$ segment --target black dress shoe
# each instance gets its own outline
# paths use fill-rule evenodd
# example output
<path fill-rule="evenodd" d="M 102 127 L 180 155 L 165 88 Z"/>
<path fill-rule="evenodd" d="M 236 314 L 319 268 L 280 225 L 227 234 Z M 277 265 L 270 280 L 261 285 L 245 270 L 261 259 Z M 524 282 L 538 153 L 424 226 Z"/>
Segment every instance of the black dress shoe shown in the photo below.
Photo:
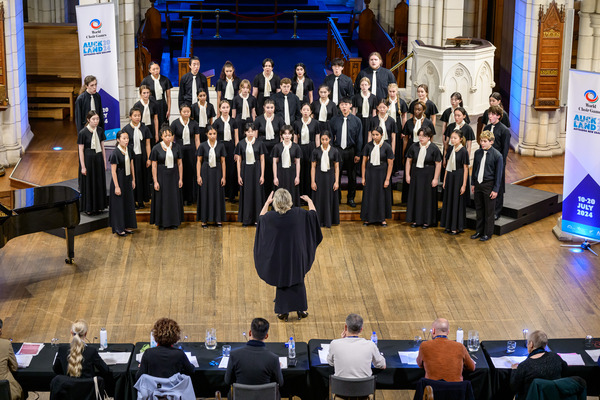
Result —
<path fill-rule="evenodd" d="M 491 237 L 486 235 L 482 235 L 484 236 L 481 236 L 479 240 L 482 241 L 487 241 L 491 239 Z"/>
<path fill-rule="evenodd" d="M 121 237 L 123 237 L 127 236 L 127 233 L 125 232 L 116 232 L 117 235 Z"/>
<path fill-rule="evenodd" d="M 285 322 L 289 321 L 288 320 L 288 318 L 289 314 L 287 313 L 283 314 L 277 314 L 277 318 Z"/>
<path fill-rule="evenodd" d="M 459 233 L 457 232 L 453 231 L 455 232 L 451 231 L 448 233 L 451 235 L 456 235 Z"/>
<path fill-rule="evenodd" d="M 308 313 L 307 311 L 299 311 L 297 312 L 298 320 L 304 319 L 302 318 L 307 318 L 309 314 Z"/>
<path fill-rule="evenodd" d="M 364 226 L 368 226 L 370 224 L 368 222 L 364 222 L 363 224 Z"/>
<path fill-rule="evenodd" d="M 357 206 L 354 200 L 348 200 L 347 204 L 351 207 L 354 208 Z"/>
<path fill-rule="evenodd" d="M 413 223 L 409 226 L 412 228 L 416 228 L 417 226 L 417 224 L 415 223 Z"/>
<path fill-rule="evenodd" d="M 482 236 L 480 232 L 479 234 L 478 232 L 476 233 L 469 238 L 473 239 L 477 239 L 481 237 Z"/>
<path fill-rule="evenodd" d="M 497 220 L 501 217 L 499 216 L 501 215 L 497 214 L 495 215 L 494 216 L 494 220 Z"/>

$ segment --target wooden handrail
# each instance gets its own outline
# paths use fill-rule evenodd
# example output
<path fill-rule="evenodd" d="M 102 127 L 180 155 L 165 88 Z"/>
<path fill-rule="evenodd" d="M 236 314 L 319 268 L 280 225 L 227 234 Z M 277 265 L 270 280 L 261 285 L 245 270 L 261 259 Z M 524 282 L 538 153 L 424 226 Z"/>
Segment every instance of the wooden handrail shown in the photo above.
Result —
<path fill-rule="evenodd" d="M 406 61 L 414 56 L 414 51 L 407 56 L 396 64 L 389 70 L 392 71 L 392 72 L 399 68 L 402 64 L 406 63 Z"/>
<path fill-rule="evenodd" d="M 337 27 L 333 18 L 329 17 L 328 16 L 327 20 L 331 30 L 331 33 L 336 43 L 342 54 L 342 58 L 348 60 L 351 56 L 351 54 Z"/>
<path fill-rule="evenodd" d="M 181 57 L 183 57 L 188 58 L 192 56 L 193 50 L 192 26 L 193 17 L 187 17 L 188 21 L 186 32 L 184 36 L 182 47 L 182 53 Z"/>

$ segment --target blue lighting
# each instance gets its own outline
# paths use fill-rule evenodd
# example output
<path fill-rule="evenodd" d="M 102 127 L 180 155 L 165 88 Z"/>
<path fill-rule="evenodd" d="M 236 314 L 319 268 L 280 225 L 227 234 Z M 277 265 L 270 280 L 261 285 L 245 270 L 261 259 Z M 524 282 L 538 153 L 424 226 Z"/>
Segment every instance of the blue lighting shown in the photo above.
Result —
<path fill-rule="evenodd" d="M 64 148 L 57 146 L 52 148 L 54 151 L 60 151 Z"/>
<path fill-rule="evenodd" d="M 569 250 L 572 252 L 575 253 L 582 253 L 584 250 L 581 248 L 573 248 Z"/>

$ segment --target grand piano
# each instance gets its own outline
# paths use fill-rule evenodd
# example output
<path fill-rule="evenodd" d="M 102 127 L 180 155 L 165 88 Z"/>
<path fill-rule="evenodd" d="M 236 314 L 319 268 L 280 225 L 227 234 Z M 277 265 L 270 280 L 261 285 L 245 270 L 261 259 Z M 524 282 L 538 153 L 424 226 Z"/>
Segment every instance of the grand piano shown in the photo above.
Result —
<path fill-rule="evenodd" d="M 4 201 L 5 205 L 0 204 L 0 249 L 12 238 L 36 232 L 45 231 L 58 228 L 64 228 L 67 245 L 67 254 L 66 263 L 72 264 L 74 259 L 74 230 L 80 222 L 79 202 L 80 193 L 74 189 L 64 186 L 46 186 L 12 191 L 8 197 L 8 201 Z"/>

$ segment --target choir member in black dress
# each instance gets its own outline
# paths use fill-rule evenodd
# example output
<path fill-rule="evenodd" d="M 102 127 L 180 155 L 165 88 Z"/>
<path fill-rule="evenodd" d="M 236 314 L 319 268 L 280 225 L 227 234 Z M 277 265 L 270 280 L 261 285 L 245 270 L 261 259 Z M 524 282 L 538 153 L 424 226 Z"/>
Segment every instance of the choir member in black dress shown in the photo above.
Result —
<path fill-rule="evenodd" d="M 466 142 L 461 129 L 455 129 L 450 136 L 450 143 L 451 147 L 446 154 L 446 167 L 443 184 L 443 203 L 440 226 L 445 227 L 445 232 L 454 235 L 463 232 L 465 224 L 466 212 L 466 207 L 469 200 L 468 178 L 470 159 L 467 151 L 464 146 Z"/>
<path fill-rule="evenodd" d="M 331 145 L 331 134 L 327 131 L 323 131 L 320 135 L 321 146 L 317 147 L 313 152 L 311 158 L 311 186 L 312 190 L 311 197 L 315 204 L 319 220 L 320 226 L 329 228 L 333 225 L 338 225 L 340 221 L 339 216 L 339 196 L 338 196 L 340 168 L 339 169 L 340 157 L 338 150 Z"/>
<path fill-rule="evenodd" d="M 351 113 L 351 100 L 347 98 L 340 99 L 340 106 L 341 114 L 335 117 L 331 121 L 331 133 L 333 137 L 332 143 L 339 153 L 341 162 L 340 171 L 346 170 L 348 178 L 348 187 L 347 204 L 353 207 L 357 207 L 354 200 L 356 192 L 356 170 L 355 166 L 359 163 L 363 147 L 362 124 L 360 119 Z"/>
<path fill-rule="evenodd" d="M 275 311 L 279 319 L 287 321 L 289 312 L 296 311 L 299 320 L 308 316 L 306 290 L 304 282 L 305 275 L 309 272 L 315 257 L 316 249 L 322 240 L 322 235 L 314 205 L 308 196 L 304 196 L 309 208 L 308 211 L 298 207 L 292 207 L 291 195 L 284 189 L 279 189 L 275 193 L 271 192 L 261 211 L 255 237 L 254 252 L 255 267 L 260 278 L 270 285 L 276 286 Z M 268 211 L 272 203 L 274 211 Z"/>
<path fill-rule="evenodd" d="M 355 92 L 360 91 L 360 82 L 365 77 L 369 78 L 372 87 L 371 91 L 378 99 L 384 99 L 388 97 L 388 85 L 391 83 L 396 83 L 396 79 L 391 71 L 383 67 L 383 59 L 380 53 L 376 52 L 372 52 L 369 56 L 369 66 L 359 72 L 355 82 Z"/>
<path fill-rule="evenodd" d="M 196 55 L 189 58 L 190 71 L 181 77 L 179 87 L 178 104 L 188 103 L 190 106 L 197 102 L 197 94 L 201 88 L 208 93 L 208 88 L 207 79 L 203 74 L 199 72 L 200 68 L 200 60 Z"/>
<path fill-rule="evenodd" d="M 311 180 L 310 176 L 311 166 L 311 161 L 312 153 L 320 144 L 318 125 L 317 121 L 311 118 L 311 109 L 309 103 L 303 103 L 301 110 L 301 118 L 295 121 L 294 126 L 294 142 L 299 144 L 302 154 L 300 172 L 300 183 L 299 187 L 301 195 L 310 195 L 311 191 L 310 186 Z"/>
<path fill-rule="evenodd" d="M 181 152 L 181 158 L 183 169 L 183 178 L 182 197 L 185 205 L 191 204 L 195 202 L 197 193 L 196 180 L 196 154 L 197 148 L 200 144 L 199 139 L 200 132 L 198 123 L 190 118 L 191 114 L 191 107 L 185 103 L 180 106 L 180 117 L 172 122 L 170 126 L 172 132 L 174 136 L 175 142 L 179 147 Z"/>
<path fill-rule="evenodd" d="M 394 154 L 391 146 L 383 138 L 383 133 L 381 127 L 375 127 L 371 132 L 372 141 L 367 144 L 363 151 L 362 171 L 363 183 L 363 194 L 361 208 L 361 218 L 364 222 L 364 226 L 374 223 L 381 223 L 382 226 L 387 226 L 386 219 L 391 218 L 392 192 L 390 183 L 393 166 Z"/>
<path fill-rule="evenodd" d="M 134 159 L 133 150 L 128 146 L 129 142 L 129 135 L 123 130 L 117 133 L 117 146 L 111 155 L 109 159 L 111 166 L 111 174 L 112 180 L 110 186 L 109 209 L 109 224 L 112 228 L 112 232 L 120 236 L 125 236 L 133 233 L 133 229 L 137 228 L 134 196 L 133 192 L 136 186 Z"/>
<path fill-rule="evenodd" d="M 369 91 L 370 85 L 369 77 L 363 77 L 360 83 L 360 91 L 355 94 L 352 103 L 352 113 L 361 119 L 363 140 L 366 144 L 368 137 L 370 125 L 370 119 L 376 115 L 377 97 Z"/>
<path fill-rule="evenodd" d="M 233 65 L 230 61 L 226 61 L 223 67 L 219 78 L 216 84 L 215 89 L 217 93 L 217 103 L 220 104 L 222 99 L 227 100 L 231 105 L 234 98 L 238 93 L 241 79 L 235 75 L 235 69 Z"/>
<path fill-rule="evenodd" d="M 389 110 L 387 99 L 380 99 L 376 108 L 378 114 L 370 119 L 370 131 L 366 143 L 373 141 L 371 135 L 373 129 L 379 126 L 382 130 L 383 140 L 391 146 L 393 152 L 395 153 L 398 129 L 395 120 L 389 116 L 388 110 Z"/>
<path fill-rule="evenodd" d="M 461 130 L 463 136 L 465 140 L 465 145 L 464 145 L 470 159 L 472 141 L 474 141 L 476 138 L 473 130 L 466 120 L 468 116 L 466 111 L 463 107 L 459 106 L 454 111 L 454 122 L 449 123 L 444 133 L 444 139 L 443 137 L 444 149 L 443 155 L 444 157 L 444 167 L 445 167 L 447 158 L 446 153 L 451 150 L 448 145 L 450 138 L 452 132 L 457 129 Z"/>
<path fill-rule="evenodd" d="M 272 159 L 271 154 L 275 145 L 280 142 L 280 133 L 281 129 L 285 124 L 282 118 L 275 114 L 275 105 L 273 99 L 267 99 L 264 103 L 264 113 L 256 118 L 254 125 L 258 132 L 258 140 L 264 144 L 265 148 L 265 163 L 268 167 L 265 172 L 265 192 L 270 193 L 273 188 Z"/>
<path fill-rule="evenodd" d="M 196 144 L 196 148 L 198 148 L 199 144 L 207 140 L 206 133 L 208 125 L 212 125 L 213 119 L 216 115 L 214 107 L 207 99 L 207 93 L 201 88 L 198 93 L 198 101 L 192 106 L 191 113 L 191 118 L 198 123 L 199 129 L 199 135 L 196 136 L 197 143 Z"/>
<path fill-rule="evenodd" d="M 292 80 L 292 86 L 291 90 L 298 98 L 301 104 L 305 102 L 312 103 L 314 99 L 313 98 L 314 84 L 312 79 L 307 76 L 306 72 L 306 68 L 305 64 L 300 62 L 295 65 L 294 70 L 294 74 Z"/>
<path fill-rule="evenodd" d="M 274 187 L 286 189 L 291 194 L 293 203 L 296 207 L 300 205 L 300 195 L 299 190 L 301 167 L 301 163 L 302 153 L 298 144 L 294 143 L 292 139 L 294 135 L 294 131 L 291 125 L 286 125 L 280 130 L 282 141 L 274 146 L 272 154 L 273 183 Z"/>
<path fill-rule="evenodd" d="M 444 111 L 439 119 L 443 122 L 442 128 L 442 132 L 446 132 L 449 124 L 456 122 L 454 118 L 454 111 L 459 107 L 464 108 L 462 97 L 461 93 L 457 92 L 453 92 L 450 99 L 451 106 Z M 464 120 L 465 120 L 467 124 L 470 124 L 470 119 L 465 109 L 465 116 Z"/>
<path fill-rule="evenodd" d="M 265 156 L 266 150 L 262 141 L 257 139 L 257 132 L 253 123 L 246 123 L 245 130 L 246 138 L 238 143 L 235 149 L 237 168 L 237 180 L 240 187 L 240 198 L 238 214 L 238 221 L 242 222 L 242 226 L 248 226 L 257 223 L 261 208 L 265 198 L 264 190 L 265 174 Z"/>
<path fill-rule="evenodd" d="M 484 130 L 480 136 L 480 148 L 475 152 L 473 164 L 472 177 L 472 186 L 471 191 L 474 195 L 474 199 L 476 212 L 476 232 L 470 239 L 478 239 L 483 242 L 491 239 L 494 229 L 494 220 L 495 204 L 501 185 L 503 166 L 501 153 L 493 147 L 494 135 L 491 131 Z"/>
<path fill-rule="evenodd" d="M 239 131 L 242 132 L 246 123 L 253 122 L 256 117 L 256 99 L 250 94 L 251 88 L 251 83 L 245 79 L 240 82 L 240 90 L 237 96 L 234 97 L 232 108 L 232 116 L 236 121 Z"/>
<path fill-rule="evenodd" d="M 434 134 L 430 127 L 422 127 L 418 133 L 419 142 L 412 145 L 408 151 L 405 169 L 407 183 L 410 185 L 407 206 L 406 221 L 411 223 L 411 227 L 421 226 L 425 229 L 431 226 L 437 226 L 437 212 L 438 208 L 437 199 L 437 190 L 441 168 L 442 155 L 438 147 L 430 141 Z"/>
<path fill-rule="evenodd" d="M 183 209 L 183 202 L 181 194 L 181 188 L 183 185 L 183 178 L 182 151 L 178 145 L 174 143 L 174 137 L 170 127 L 166 125 L 162 127 L 160 132 L 162 141 L 153 147 L 150 156 L 152 163 L 152 174 L 154 185 L 154 190 L 152 196 L 150 220 L 150 224 L 157 225 L 161 231 L 166 228 L 177 229 L 183 220 L 184 216 Z"/>
<path fill-rule="evenodd" d="M 343 74 L 344 62 L 343 58 L 334 58 L 331 62 L 332 73 L 326 76 L 323 83 L 328 86 L 330 93 L 330 99 L 337 105 L 339 104 L 339 100 L 346 97 L 353 98 L 354 94 L 354 86 L 351 78 Z"/>
<path fill-rule="evenodd" d="M 508 128 L 510 128 L 510 122 L 509 117 L 502 104 L 501 94 L 497 92 L 493 92 L 489 97 L 489 103 L 490 107 L 495 106 L 499 106 L 503 108 L 503 113 L 502 117 L 500 121 Z M 488 111 L 489 110 L 485 110 L 482 116 L 482 123 L 484 127 L 489 124 Z"/>
<path fill-rule="evenodd" d="M 151 146 L 150 141 L 151 137 L 150 130 L 141 121 L 141 110 L 133 106 L 129 113 L 131 122 L 122 128 L 122 131 L 127 133 L 129 146 L 133 153 L 132 161 L 135 168 L 135 175 L 134 180 L 135 184 L 134 199 L 137 204 L 136 208 L 144 208 L 144 202 L 149 201 L 151 193 L 150 189 L 151 175 L 151 162 L 149 158 L 151 150 Z"/>
<path fill-rule="evenodd" d="M 142 85 L 139 90 L 140 94 L 140 100 L 134 104 L 134 108 L 141 110 L 141 122 L 149 129 L 151 136 L 151 145 L 152 147 L 159 142 L 159 130 L 160 124 L 159 124 L 157 103 L 150 98 L 150 89 L 148 86 Z"/>
<path fill-rule="evenodd" d="M 332 102 L 329 98 L 329 88 L 324 84 L 318 88 L 319 99 L 315 100 L 311 105 L 312 112 L 313 118 L 317 120 L 319 125 L 319 130 L 329 130 L 328 122 L 335 116 L 340 112 L 336 104 Z"/>
<path fill-rule="evenodd" d="M 239 141 L 239 130 L 237 125 L 233 118 L 229 115 L 230 111 L 230 104 L 224 100 L 219 107 L 220 116 L 214 121 L 213 126 L 217 132 L 217 140 L 224 145 L 226 154 L 226 178 L 225 195 L 228 200 L 233 203 L 238 192 L 236 166 L 236 162 L 234 158 L 235 149 Z"/>
<path fill-rule="evenodd" d="M 397 125 L 400 132 L 407 120 L 408 105 L 403 99 L 398 96 L 398 85 L 395 83 L 390 83 L 388 86 L 388 96 L 387 100 L 389 105 L 388 114 L 393 118 Z"/>
<path fill-rule="evenodd" d="M 89 111 L 86 118 L 87 124 L 84 128 L 79 131 L 78 135 L 79 171 L 79 190 L 81 194 L 80 202 L 82 211 L 89 215 L 96 214 L 101 212 L 107 207 L 106 178 L 105 172 L 107 168 L 104 143 L 105 139 L 104 129 L 99 126 L 99 117 L 96 111 Z"/>
<path fill-rule="evenodd" d="M 291 92 L 292 83 L 289 78 L 283 78 L 281 81 L 281 91 L 275 94 L 271 97 L 275 103 L 275 113 L 281 117 L 286 125 L 292 125 L 297 118 L 298 120 L 300 113 L 300 102 L 297 96 Z"/>
<path fill-rule="evenodd" d="M 100 95 L 97 91 L 97 80 L 95 76 L 89 75 L 84 78 L 84 83 L 76 100 L 74 106 L 74 114 L 77 132 L 79 132 L 87 125 L 87 116 L 89 111 L 95 111 L 100 118 L 98 126 L 104 129 L 104 117 Z"/>
<path fill-rule="evenodd" d="M 483 130 L 492 132 L 494 136 L 493 147 L 502 154 L 503 165 L 500 189 L 499 189 L 495 204 L 495 210 L 494 217 L 496 221 L 502 212 L 505 189 L 505 173 L 510 144 L 511 132 L 500 120 L 504 112 L 501 106 L 491 106 L 488 110 L 488 116 L 490 123 L 483 128 Z"/>
<path fill-rule="evenodd" d="M 223 143 L 217 140 L 217 131 L 213 127 L 209 125 L 207 131 L 208 140 L 201 143 L 197 151 L 197 182 L 199 186 L 199 192 L 197 204 L 197 215 L 196 220 L 201 222 L 203 228 L 208 228 L 208 222 L 214 222 L 218 228 L 222 226 L 222 222 L 226 220 L 225 197 L 224 189 L 226 182 L 226 151 Z"/>
<path fill-rule="evenodd" d="M 262 61 L 263 72 L 258 74 L 254 78 L 253 83 L 252 96 L 257 99 L 256 109 L 258 116 L 264 112 L 264 108 L 263 108 L 265 100 L 280 90 L 280 79 L 278 75 L 273 72 L 274 64 L 273 59 L 267 58 Z"/>
<path fill-rule="evenodd" d="M 156 102 L 158 111 L 158 127 L 162 126 L 162 124 L 169 121 L 171 106 L 171 93 L 170 91 L 173 87 L 171 82 L 167 77 L 160 74 L 160 67 L 158 63 L 150 61 L 149 68 L 150 75 L 146 77 L 142 80 L 141 85 L 145 85 L 149 87 L 151 92 L 151 99 Z"/>
<path fill-rule="evenodd" d="M 418 102 L 422 102 L 425 106 L 424 114 L 427 119 L 430 119 L 435 128 L 437 113 L 439 112 L 436 105 L 432 101 L 428 99 L 428 87 L 426 84 L 422 84 L 417 87 L 417 94 L 418 98 L 411 102 L 408 112 L 414 115 L 414 107 Z"/>

